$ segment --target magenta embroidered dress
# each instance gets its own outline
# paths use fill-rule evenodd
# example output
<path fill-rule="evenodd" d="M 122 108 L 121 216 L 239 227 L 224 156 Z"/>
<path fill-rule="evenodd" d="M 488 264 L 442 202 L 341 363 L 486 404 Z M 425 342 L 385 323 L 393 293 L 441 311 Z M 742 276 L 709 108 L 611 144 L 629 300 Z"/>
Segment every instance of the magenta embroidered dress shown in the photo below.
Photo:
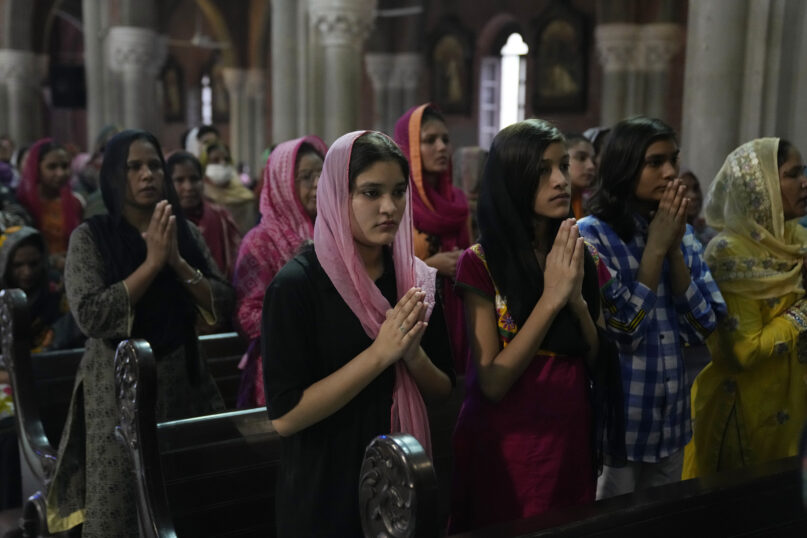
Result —
<path fill-rule="evenodd" d="M 477 383 L 474 362 L 469 363 L 466 379 L 467 394 L 458 418 L 453 439 L 454 466 L 450 532 L 459 532 L 540 514 L 552 508 L 578 505 L 594 502 L 596 478 L 594 471 L 591 439 L 592 413 L 589 392 L 589 378 L 584 358 L 555 355 L 550 352 L 539 352 L 500 402 L 492 402 L 483 395 Z M 460 293 L 476 293 L 491 300 L 491 307 L 495 306 L 500 342 L 503 349 L 519 331 L 489 274 L 481 245 L 475 244 L 464 252 L 459 261 L 457 283 Z M 599 279 L 610 280 L 608 270 L 594 255 Z"/>

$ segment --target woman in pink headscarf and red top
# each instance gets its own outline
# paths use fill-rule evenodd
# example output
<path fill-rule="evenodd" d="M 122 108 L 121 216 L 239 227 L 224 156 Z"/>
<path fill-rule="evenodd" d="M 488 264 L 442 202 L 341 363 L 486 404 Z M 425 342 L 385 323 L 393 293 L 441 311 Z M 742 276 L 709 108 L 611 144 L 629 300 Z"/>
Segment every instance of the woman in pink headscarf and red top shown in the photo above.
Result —
<path fill-rule="evenodd" d="M 424 104 L 410 108 L 395 124 L 395 140 L 402 149 L 410 162 L 410 177 L 412 189 L 413 223 L 413 241 L 415 255 L 428 265 L 437 269 L 440 283 L 438 292 L 442 300 L 451 341 L 455 368 L 458 373 L 464 373 L 470 356 L 462 303 L 454 291 L 454 282 L 459 255 L 470 245 L 470 215 L 467 199 L 461 190 L 452 185 L 451 146 L 446 122 L 438 110 L 432 104 Z"/>
<path fill-rule="evenodd" d="M 30 214 L 34 222 L 34 226 L 42 233 L 51 259 L 51 266 L 61 271 L 64 267 L 64 261 L 70 235 L 82 220 L 83 208 L 79 199 L 74 195 L 69 186 L 70 174 L 70 159 L 66 149 L 49 138 L 38 140 L 30 149 L 17 192 L 18 200 Z"/>
<path fill-rule="evenodd" d="M 314 222 L 317 213 L 316 198 L 317 185 L 327 147 L 318 136 L 307 136 L 281 143 L 271 152 L 265 168 L 260 200 L 261 221 L 243 239 L 237 258 L 234 282 L 237 296 L 236 312 L 241 331 L 251 341 L 242 366 L 243 370 L 237 405 L 242 408 L 264 405 L 263 369 L 260 354 L 260 321 L 265 290 L 281 267 L 294 256 L 303 243 L 313 238 Z"/>

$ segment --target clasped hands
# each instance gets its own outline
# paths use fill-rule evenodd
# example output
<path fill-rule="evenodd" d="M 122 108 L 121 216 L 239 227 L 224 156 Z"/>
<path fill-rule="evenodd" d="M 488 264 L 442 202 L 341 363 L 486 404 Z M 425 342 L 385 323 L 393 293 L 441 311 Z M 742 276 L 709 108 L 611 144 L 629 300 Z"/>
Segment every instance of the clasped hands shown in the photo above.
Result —
<path fill-rule="evenodd" d="M 390 309 L 386 312 L 386 318 L 380 328 L 375 340 L 372 345 L 385 367 L 395 363 L 398 359 L 403 359 L 408 362 L 416 358 L 422 337 L 427 325 L 425 318 L 429 305 L 425 300 L 426 294 L 419 288 L 413 287 L 398 301 L 394 308 Z"/>
<path fill-rule="evenodd" d="M 686 196 L 687 187 L 678 178 L 668 183 L 660 201 L 658 208 L 653 215 L 648 230 L 647 247 L 655 249 L 661 254 L 668 256 L 681 253 L 680 247 L 686 228 L 687 211 L 689 200 Z"/>
<path fill-rule="evenodd" d="M 176 218 L 173 214 L 172 207 L 165 199 L 156 204 L 147 229 L 142 235 L 146 243 L 147 249 L 146 263 L 150 264 L 155 269 L 159 271 L 167 264 L 176 271 L 180 269 L 184 261 L 179 252 L 177 235 Z"/>

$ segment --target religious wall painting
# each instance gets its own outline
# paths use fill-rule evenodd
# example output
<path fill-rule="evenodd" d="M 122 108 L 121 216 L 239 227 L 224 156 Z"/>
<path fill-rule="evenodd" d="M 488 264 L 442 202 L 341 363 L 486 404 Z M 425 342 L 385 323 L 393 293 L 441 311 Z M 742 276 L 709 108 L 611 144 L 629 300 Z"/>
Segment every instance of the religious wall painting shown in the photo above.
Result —
<path fill-rule="evenodd" d="M 533 106 L 534 112 L 579 112 L 585 110 L 587 101 L 587 80 L 588 66 L 586 24 L 585 17 L 566 3 L 556 0 L 534 22 L 535 31 L 533 45 L 530 49 L 535 52 L 532 56 L 535 67 Z"/>
<path fill-rule="evenodd" d="M 431 100 L 445 113 L 454 114 L 469 114 L 471 102 L 471 79 L 473 54 L 471 34 L 454 20 L 447 20 L 439 26 L 431 50 L 431 61 L 432 84 Z"/>
<path fill-rule="evenodd" d="M 169 56 L 167 59 L 161 75 L 163 104 L 163 113 L 164 121 L 169 122 L 185 122 L 184 87 L 184 81 L 182 68 L 173 56 Z"/>

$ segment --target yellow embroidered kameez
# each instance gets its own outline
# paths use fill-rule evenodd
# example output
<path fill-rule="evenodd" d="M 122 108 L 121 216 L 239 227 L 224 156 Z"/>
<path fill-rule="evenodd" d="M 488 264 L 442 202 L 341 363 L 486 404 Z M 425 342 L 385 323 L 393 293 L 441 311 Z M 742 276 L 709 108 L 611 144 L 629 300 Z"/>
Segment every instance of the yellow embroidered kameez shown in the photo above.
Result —
<path fill-rule="evenodd" d="M 807 303 L 802 282 L 803 259 L 807 251 L 807 232 L 795 220 L 784 222 L 777 161 L 778 138 L 751 141 L 730 154 L 712 185 L 707 204 L 707 223 L 722 231 L 707 246 L 705 258 L 726 302 L 728 313 L 707 341 L 713 359 L 696 379 L 692 389 L 693 440 L 686 446 L 683 479 L 725 470 L 738 468 L 797 454 L 800 431 L 807 417 Z"/>

